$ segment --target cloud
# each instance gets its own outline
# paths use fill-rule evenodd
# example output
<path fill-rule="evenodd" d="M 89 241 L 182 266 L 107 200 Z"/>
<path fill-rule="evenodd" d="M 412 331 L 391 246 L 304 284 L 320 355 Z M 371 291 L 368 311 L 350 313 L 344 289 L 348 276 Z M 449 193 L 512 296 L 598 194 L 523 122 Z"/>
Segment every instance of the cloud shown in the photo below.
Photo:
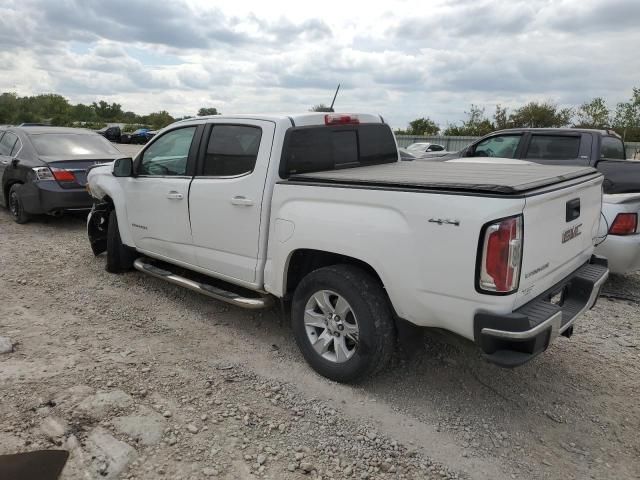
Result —
<path fill-rule="evenodd" d="M 381 113 L 397 127 L 416 117 L 430 116 L 442 124 L 460 120 L 472 102 L 493 111 L 496 102 L 512 107 L 534 99 L 549 99 L 561 103 L 580 103 L 594 96 L 604 96 L 612 104 L 627 97 L 638 78 L 633 60 L 640 37 L 635 21 L 640 15 L 640 3 L 636 0 L 490 0 L 407 0 L 391 2 L 383 9 L 362 7 L 362 3 L 326 0 L 311 7 L 305 2 L 238 0 L 223 3 L 204 0 L 179 0 L 168 2 L 149 0 L 4 0 L 0 6 L 0 89 L 26 94 L 54 91 L 68 96 L 71 101 L 89 102 L 104 98 L 143 113 L 165 109 L 177 116 L 194 113 L 202 106 L 217 106 L 222 112 L 281 111 L 306 110 L 317 103 L 329 103 L 337 83 L 343 84 L 337 102 L 337 108 Z"/>

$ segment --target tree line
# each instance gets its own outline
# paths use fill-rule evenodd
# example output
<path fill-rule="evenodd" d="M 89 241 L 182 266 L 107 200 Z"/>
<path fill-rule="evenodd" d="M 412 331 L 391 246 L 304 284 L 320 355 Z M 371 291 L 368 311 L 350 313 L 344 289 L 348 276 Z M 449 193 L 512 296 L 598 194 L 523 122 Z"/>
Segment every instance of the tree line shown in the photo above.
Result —
<path fill-rule="evenodd" d="M 127 125 L 129 129 L 144 127 L 159 129 L 178 120 L 191 117 L 175 118 L 166 111 L 162 110 L 145 115 L 140 115 L 130 111 L 124 111 L 120 103 L 109 103 L 103 100 L 88 105 L 80 103 L 73 105 L 63 96 L 56 94 L 44 94 L 32 96 L 19 96 L 14 93 L 5 92 L 0 95 L 0 124 L 18 125 L 22 123 L 43 123 L 58 126 L 83 126 L 89 128 L 100 128 L 111 123 L 122 123 Z M 197 112 L 198 116 L 219 114 L 216 108 L 204 107 Z"/>
<path fill-rule="evenodd" d="M 510 112 L 507 108 L 497 104 L 492 118 L 488 118 L 484 108 L 472 104 L 469 110 L 465 112 L 466 119 L 458 124 L 450 124 L 441 130 L 440 126 L 428 117 L 419 118 L 409 122 L 407 129 L 396 130 L 396 134 L 417 135 L 474 136 L 483 136 L 493 131 L 508 128 L 521 128 L 525 127 L 538 128 L 563 127 L 613 129 L 627 141 L 640 141 L 640 88 L 633 88 L 631 98 L 627 101 L 618 103 L 613 109 L 609 107 L 605 99 L 601 97 L 597 97 L 577 107 L 562 108 L 550 101 L 542 102 L 530 102 Z"/>

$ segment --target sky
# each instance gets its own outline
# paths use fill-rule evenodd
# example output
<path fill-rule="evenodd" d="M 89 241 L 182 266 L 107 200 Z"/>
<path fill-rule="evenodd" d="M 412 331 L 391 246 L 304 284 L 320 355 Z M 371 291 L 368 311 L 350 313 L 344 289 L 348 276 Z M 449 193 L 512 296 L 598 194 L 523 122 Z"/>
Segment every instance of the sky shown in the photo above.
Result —
<path fill-rule="evenodd" d="M 74 103 L 88 103 L 103 99 L 141 114 L 165 109 L 174 116 L 194 115 L 200 107 L 215 107 L 223 113 L 302 112 L 319 103 L 329 104 L 338 83 L 343 84 L 336 102 L 336 111 L 381 113 L 394 127 L 403 127 L 412 119 L 428 116 L 442 126 L 463 120 L 471 103 L 484 107 L 490 117 L 497 103 L 513 109 L 529 101 L 551 101 L 564 106 L 578 105 L 596 96 L 603 96 L 611 106 L 630 97 L 632 87 L 640 85 L 638 54 L 640 47 L 640 0 L 403 0 L 375 1 L 182 0 L 0 0 L 0 90 L 21 94 L 60 93 Z"/>

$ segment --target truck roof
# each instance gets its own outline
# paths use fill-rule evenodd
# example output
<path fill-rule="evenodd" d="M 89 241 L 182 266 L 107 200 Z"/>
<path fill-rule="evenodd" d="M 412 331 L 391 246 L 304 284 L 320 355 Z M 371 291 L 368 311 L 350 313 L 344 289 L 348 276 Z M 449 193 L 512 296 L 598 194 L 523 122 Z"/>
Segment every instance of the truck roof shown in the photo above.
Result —
<path fill-rule="evenodd" d="M 540 128 L 522 127 L 517 128 L 512 128 L 499 130 L 492 133 L 525 132 L 555 133 L 562 132 L 590 133 L 608 136 L 612 135 L 615 136 L 620 136 L 612 130 L 600 129 L 576 128 Z"/>
<path fill-rule="evenodd" d="M 262 114 L 258 113 L 254 114 L 238 114 L 218 115 L 195 117 L 179 121 L 182 122 L 214 119 L 219 120 L 245 119 L 264 120 L 276 122 L 283 121 L 289 121 L 295 126 L 325 125 L 325 116 L 329 115 L 337 117 L 357 117 L 360 123 L 384 123 L 382 116 L 375 114 L 337 112 L 333 113 L 321 112 L 306 112 L 304 113 L 280 113 Z"/>

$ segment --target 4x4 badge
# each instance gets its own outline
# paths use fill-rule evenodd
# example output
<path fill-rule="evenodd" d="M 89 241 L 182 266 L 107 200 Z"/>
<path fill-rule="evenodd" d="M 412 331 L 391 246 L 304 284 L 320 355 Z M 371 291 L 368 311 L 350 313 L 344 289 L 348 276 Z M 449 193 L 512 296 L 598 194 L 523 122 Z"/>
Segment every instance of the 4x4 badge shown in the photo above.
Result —
<path fill-rule="evenodd" d="M 581 235 L 581 230 L 582 224 L 578 224 L 566 230 L 562 233 L 562 242 L 563 244 Z"/>

